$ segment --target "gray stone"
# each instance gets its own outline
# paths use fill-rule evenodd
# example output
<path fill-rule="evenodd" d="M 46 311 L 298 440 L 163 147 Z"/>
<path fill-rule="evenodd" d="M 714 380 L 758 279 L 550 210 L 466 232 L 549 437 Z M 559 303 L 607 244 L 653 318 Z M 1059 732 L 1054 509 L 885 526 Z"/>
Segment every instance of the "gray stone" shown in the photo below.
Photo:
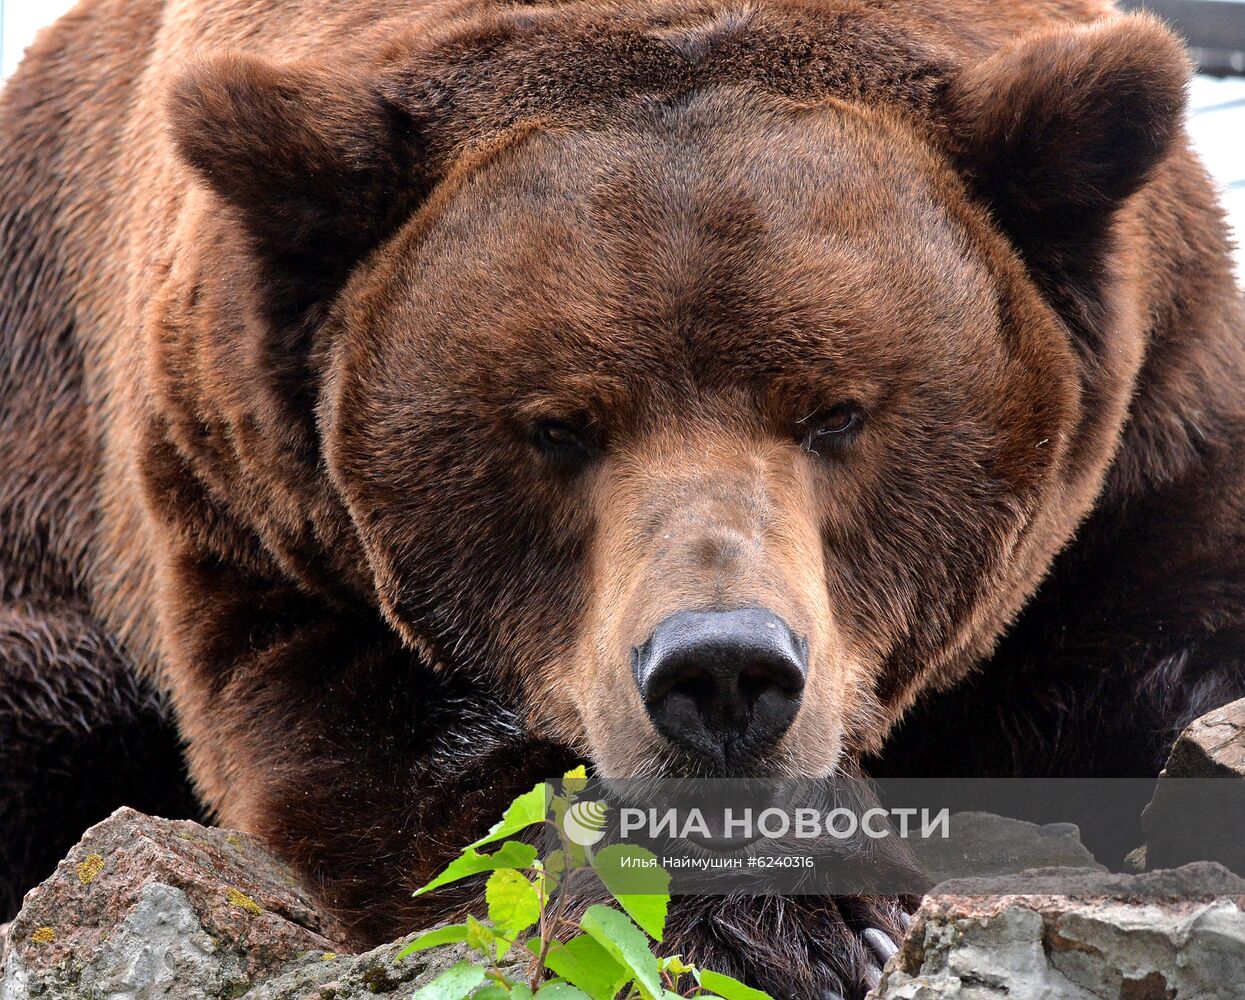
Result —
<path fill-rule="evenodd" d="M 938 886 L 925 898 L 901 949 L 888 964 L 881 983 L 869 996 L 875 1000 L 1166 1000 L 1240 1000 L 1245 982 L 1245 882 L 1218 865 L 1197 864 L 1174 870 L 1135 875 L 1054 869 L 999 878 L 958 880 Z"/>
<path fill-rule="evenodd" d="M 340 934 L 315 908 L 289 869 L 247 836 L 186 822 L 169 822 L 123 809 L 89 831 L 52 876 L 28 895 L 0 953 L 0 1000 L 371 1000 L 387 993 L 407 997 L 466 955 L 464 946 L 445 946 L 394 961 L 409 938 L 362 954 L 346 954 L 333 943 Z M 504 967 L 511 977 L 526 978 L 528 962 L 522 959 Z"/>
<path fill-rule="evenodd" d="M 309 951 L 322 952 L 331 947 L 331 929 L 287 867 L 247 836 L 190 823 L 158 820 L 124 808 L 89 830 L 49 879 L 29 893 L 10 929 L 0 965 L 0 999 L 13 1000 L 231 1000 Z"/>
<path fill-rule="evenodd" d="M 171 823 L 123 810 L 88 833 L 50 880 L 31 892 L 9 931 L 0 965 L 0 1000 L 366 1000 L 385 995 L 407 998 L 465 955 L 463 946 L 442 947 L 395 961 L 408 938 L 362 954 L 347 954 L 333 945 L 335 929 L 313 906 L 288 869 L 247 837 L 190 823 Z M 926 897 L 901 948 L 889 963 L 874 997 L 884 1000 L 1240 1000 L 1245 979 L 1245 881 L 1216 864 L 1198 864 L 1140 875 L 1113 874 L 1094 867 L 1069 826 L 1046 827 L 966 813 L 952 824 L 994 848 L 988 864 L 1002 868 L 1036 858 L 1088 858 L 1085 868 L 1056 867 L 943 882 Z M 526 979 L 528 965 L 521 960 L 506 969 L 511 979 Z"/>
<path fill-rule="evenodd" d="M 950 815 L 948 838 L 913 838 L 907 842 L 935 883 L 954 878 L 1007 875 L 1037 868 L 1064 867 L 1103 869 L 1080 841 L 1078 828 L 1074 824 L 1060 823 L 1041 825 L 983 812 L 963 812 Z"/>
<path fill-rule="evenodd" d="M 137 904 L 119 926 L 103 940 L 96 954 L 82 970 L 76 989 L 82 996 L 120 1000 L 171 1000 L 175 997 L 190 1000 L 212 1000 L 219 997 L 236 996 L 250 981 L 243 958 L 206 933 L 191 901 L 182 890 L 160 883 L 151 883 L 141 890 Z"/>
<path fill-rule="evenodd" d="M 292 965 L 282 974 L 244 994 L 244 1000 L 368 1000 L 379 994 L 396 993 L 401 987 L 401 997 L 407 997 L 467 955 L 464 945 L 447 946 L 416 953 L 396 963 L 395 956 L 413 936 L 359 955 L 328 954 L 310 957 Z M 527 961 L 506 963 L 501 969 L 513 979 L 527 979 Z"/>
<path fill-rule="evenodd" d="M 1153 798 L 1142 814 L 1146 842 L 1142 862 L 1146 868 L 1167 868 L 1198 860 L 1214 860 L 1240 873 L 1245 873 L 1245 779 L 1245 699 L 1241 699 L 1195 720 L 1180 735 L 1158 780 Z"/>
<path fill-rule="evenodd" d="M 1221 777 L 1245 779 L 1245 698 L 1224 706 L 1195 720 L 1182 732 L 1174 745 L 1162 775 L 1168 777 L 1190 778 Z"/>

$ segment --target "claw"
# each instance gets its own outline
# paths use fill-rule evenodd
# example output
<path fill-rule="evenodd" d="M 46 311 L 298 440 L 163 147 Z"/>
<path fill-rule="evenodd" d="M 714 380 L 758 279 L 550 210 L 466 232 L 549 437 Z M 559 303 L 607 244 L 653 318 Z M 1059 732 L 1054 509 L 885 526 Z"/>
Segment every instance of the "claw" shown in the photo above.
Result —
<path fill-rule="evenodd" d="M 881 980 L 881 971 L 877 967 L 870 965 L 866 965 L 864 973 L 865 979 L 869 989 L 877 987 Z"/>
<path fill-rule="evenodd" d="M 821 1000 L 845 1000 L 844 996 L 833 990 L 828 990 L 822 994 Z"/>
<path fill-rule="evenodd" d="M 896 945 L 887 934 L 877 928 L 869 927 L 862 932 L 863 938 L 883 965 L 899 950 Z"/>
<path fill-rule="evenodd" d="M 905 932 L 910 930 L 912 922 L 912 916 L 901 910 L 899 914 L 899 917 Z"/>

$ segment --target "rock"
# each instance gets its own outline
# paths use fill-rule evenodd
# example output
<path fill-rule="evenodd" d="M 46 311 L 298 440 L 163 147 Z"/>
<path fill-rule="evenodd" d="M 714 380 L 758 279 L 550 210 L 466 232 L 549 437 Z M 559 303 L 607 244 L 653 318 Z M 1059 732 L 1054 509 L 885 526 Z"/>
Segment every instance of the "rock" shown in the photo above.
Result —
<path fill-rule="evenodd" d="M 1013 874 L 1036 868 L 1059 867 L 1106 869 L 1096 863 L 1094 857 L 1082 844 L 1076 824 L 1060 823 L 1041 825 L 983 812 L 961 812 L 950 815 L 948 838 L 915 838 L 907 842 L 936 883 L 955 878 Z"/>
<path fill-rule="evenodd" d="M 413 936 L 360 955 L 312 955 L 292 965 L 282 974 L 244 994 L 243 1000 L 369 1000 L 379 994 L 394 994 L 401 988 L 401 997 L 405 998 L 467 955 L 465 945 L 450 946 L 419 952 L 395 964 L 394 957 Z M 526 980 L 527 962 L 519 962 L 501 967 L 513 979 Z"/>
<path fill-rule="evenodd" d="M 1049 869 L 1012 876 L 949 881 L 935 888 L 924 900 L 900 951 L 892 958 L 870 1000 L 1105 1000 L 1226 1000 L 1240 996 L 1245 977 L 1245 882 L 1217 864 L 1200 863 L 1169 871 L 1124 876 L 1095 870 Z"/>
<path fill-rule="evenodd" d="M 1162 775 L 1174 778 L 1199 778 L 1222 777 L 1245 779 L 1245 698 L 1224 706 L 1194 721 L 1181 734 L 1174 745 Z"/>
<path fill-rule="evenodd" d="M 155 819 L 123 808 L 91 829 L 47 881 L 29 893 L 10 930 L 0 987 L 0 1000 L 52 997 L 110 998 L 169 997 L 201 998 L 236 997 L 299 954 L 331 950 L 333 933 L 287 868 L 248 837 L 187 822 Z"/>
<path fill-rule="evenodd" d="M 408 997 L 466 954 L 462 946 L 442 947 L 394 961 L 407 939 L 358 955 L 335 946 L 341 931 L 321 915 L 288 869 L 247 836 L 120 811 L 88 832 L 49 880 L 28 895 L 0 954 L 0 1000 L 371 1000 L 379 995 Z M 1024 859 L 1062 857 L 1086 864 L 943 882 L 925 898 L 902 948 L 889 962 L 875 1000 L 1228 1000 L 1245 980 L 1245 880 L 1210 862 L 1140 875 L 1111 874 L 1095 866 L 1069 826 L 1044 827 L 979 814 L 960 814 L 951 827 L 989 853 L 971 870 L 1005 868 Z M 524 978 L 527 962 L 506 969 L 512 979 Z"/>
<path fill-rule="evenodd" d="M 1156 785 L 1153 798 L 1142 814 L 1146 840 L 1143 865 L 1150 869 L 1171 867 L 1197 860 L 1213 860 L 1245 875 L 1245 759 L 1245 699 L 1239 700 L 1195 720 L 1180 734 Z"/>
<path fill-rule="evenodd" d="M 335 944 L 341 932 L 318 912 L 289 869 L 246 835 L 202 827 L 192 822 L 159 820 L 124 808 L 89 831 L 48 880 L 28 894 L 0 955 L 0 1000 L 362 1000 L 399 991 L 406 997 L 464 956 L 463 946 L 436 948 L 394 963 L 403 940 L 361 955 L 344 954 Z"/>

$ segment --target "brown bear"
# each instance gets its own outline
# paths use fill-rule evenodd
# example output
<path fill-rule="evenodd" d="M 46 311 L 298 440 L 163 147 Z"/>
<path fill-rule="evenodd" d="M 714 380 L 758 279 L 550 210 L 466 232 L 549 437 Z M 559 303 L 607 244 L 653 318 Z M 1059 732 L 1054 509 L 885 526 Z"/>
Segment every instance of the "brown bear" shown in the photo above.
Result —
<path fill-rule="evenodd" d="M 592 0 L 564 1 L 84 0 L 32 48 L 0 104 L 0 826 L 12 894 L 64 843 L 67 801 L 180 808 L 173 741 L 180 738 L 201 805 L 221 823 L 258 833 L 301 870 L 357 942 L 393 937 L 430 916 L 409 893 L 488 820 L 510 793 L 580 757 L 602 776 L 822 776 L 866 766 L 878 773 L 1153 774 L 1175 726 L 1245 689 L 1245 325 L 1220 209 L 1182 130 L 1187 56 L 1166 28 L 1095 0 Z M 667 945 L 785 997 L 857 996 L 876 973 L 857 934 L 870 925 L 898 932 L 900 906 L 886 898 L 680 899 Z"/>

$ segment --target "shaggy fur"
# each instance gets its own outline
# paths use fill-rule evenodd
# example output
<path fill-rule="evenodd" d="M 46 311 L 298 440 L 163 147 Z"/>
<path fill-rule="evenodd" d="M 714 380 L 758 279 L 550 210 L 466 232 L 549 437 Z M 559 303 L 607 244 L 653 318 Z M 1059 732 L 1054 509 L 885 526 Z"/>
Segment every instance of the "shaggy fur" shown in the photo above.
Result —
<path fill-rule="evenodd" d="M 746 755 L 749 774 L 817 776 L 868 762 L 877 773 L 1150 774 L 1185 719 L 1242 692 L 1245 346 L 1222 215 L 1180 128 L 1188 66 L 1180 45 L 1149 17 L 1116 17 L 1100 2 L 811 0 L 522 3 L 270 0 L 88 0 L 41 37 L 0 102 L 0 737 L 5 850 L 63 843 L 74 815 L 33 811 L 47 753 L 70 762 L 102 732 L 112 753 L 164 755 L 150 788 L 97 786 L 84 812 L 124 801 L 178 812 L 176 765 L 163 705 L 171 704 L 199 801 L 222 822 L 258 833 L 301 870 L 358 942 L 387 938 L 432 915 L 408 893 L 489 820 L 510 793 L 584 756 L 606 777 L 738 772 L 739 763 L 680 757 L 649 723 L 630 671 L 631 652 L 673 611 L 761 605 L 809 641 L 809 678 L 797 720 L 778 744 Z M 854 933 L 867 924 L 898 930 L 894 899 L 681 901 L 669 944 L 788 997 L 863 991 L 866 959 Z M 12 887 L 37 877 L 48 858 L 31 855 Z M 60 802 L 93 782 L 76 768 Z"/>

